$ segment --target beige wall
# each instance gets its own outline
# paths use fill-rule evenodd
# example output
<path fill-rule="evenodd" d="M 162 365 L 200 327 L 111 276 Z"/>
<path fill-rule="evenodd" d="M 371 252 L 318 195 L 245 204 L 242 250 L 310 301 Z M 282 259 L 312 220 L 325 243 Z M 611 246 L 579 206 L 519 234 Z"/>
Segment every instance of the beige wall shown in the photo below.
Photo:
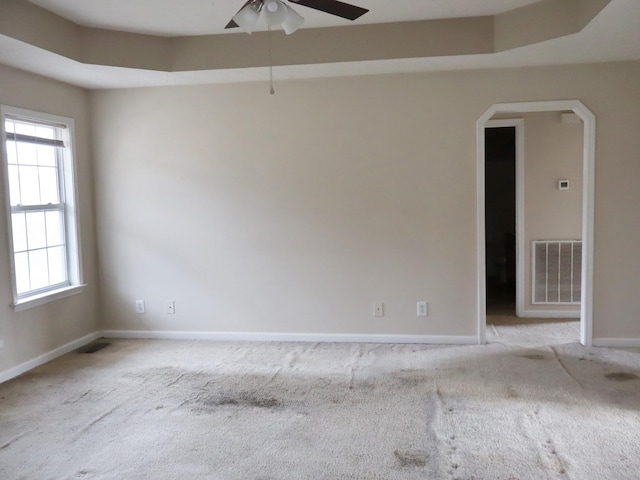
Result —
<path fill-rule="evenodd" d="M 9 305 L 13 302 L 8 249 L 7 214 L 5 202 L 4 182 L 0 182 L 0 338 L 5 340 L 5 346 L 0 351 L 0 373 L 97 330 L 98 326 L 98 301 L 92 179 L 89 138 L 90 134 L 86 92 L 80 89 L 0 66 L 0 104 L 7 105 L 75 118 L 75 146 L 76 178 L 78 189 L 79 217 L 84 279 L 88 286 L 83 293 L 16 313 Z"/>
<path fill-rule="evenodd" d="M 476 121 L 493 103 L 578 98 L 598 117 L 596 184 L 595 287 L 594 337 L 640 337 L 640 298 L 635 291 L 640 265 L 640 218 L 635 211 L 640 202 L 638 150 L 640 146 L 640 62 L 570 67 L 436 73 L 280 82 L 273 97 L 264 83 L 109 91 L 92 93 L 99 247 L 101 262 L 103 327 L 109 329 L 322 333 L 363 333 L 453 335 L 476 335 Z M 415 301 L 430 301 L 430 317 L 415 317 Z M 386 317 L 374 319 L 371 306 L 375 299 L 386 303 Z M 147 314 L 135 315 L 134 299 L 147 301 Z M 176 300 L 176 315 L 164 314 L 166 300 Z"/>
<path fill-rule="evenodd" d="M 582 122 L 575 124 L 561 123 L 560 112 L 523 114 L 525 134 L 525 213 L 525 309 L 531 311 L 575 311 L 578 317 L 580 312 L 580 306 L 554 305 L 532 305 L 532 240 L 574 240 L 582 238 L 582 224 L 583 126 Z M 566 191 L 559 191 L 557 183 L 561 179 L 569 179 L 571 188 Z"/>
<path fill-rule="evenodd" d="M 401 75 L 281 82 L 272 97 L 263 83 L 112 91 L 88 93 L 80 89 L 0 66 L 0 103 L 74 118 L 76 122 L 76 159 L 84 272 L 88 287 L 84 293 L 15 314 L 11 308 L 6 208 L 0 209 L 0 331 L 0 372 L 101 328 L 122 329 L 265 332 L 476 335 L 475 121 L 493 102 L 579 98 L 595 113 L 598 120 L 596 178 L 594 337 L 640 338 L 640 298 L 636 292 L 640 267 L 640 218 L 635 210 L 640 203 L 638 151 L 640 147 L 640 62 L 586 66 Z M 93 208 L 93 186 L 96 190 L 102 289 L 99 306 Z M 430 301 L 430 317 L 415 317 L 415 301 Z M 94 119 L 95 184 L 92 171 L 89 120 Z M 372 301 L 385 301 L 386 317 L 372 317 Z M 147 300 L 147 314 L 134 314 L 134 299 Z M 166 300 L 176 300 L 177 315 L 164 314 Z"/>

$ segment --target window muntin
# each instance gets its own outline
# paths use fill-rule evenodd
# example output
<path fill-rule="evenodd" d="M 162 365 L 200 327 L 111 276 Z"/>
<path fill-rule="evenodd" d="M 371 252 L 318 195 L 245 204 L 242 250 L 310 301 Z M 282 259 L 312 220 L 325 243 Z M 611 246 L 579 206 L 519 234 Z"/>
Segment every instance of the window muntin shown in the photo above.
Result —
<path fill-rule="evenodd" d="M 10 216 L 9 225 L 15 305 L 37 297 L 47 296 L 81 283 L 80 265 L 75 211 L 71 141 L 72 120 L 2 106 L 3 113 L 2 117 L 7 195 Z"/>

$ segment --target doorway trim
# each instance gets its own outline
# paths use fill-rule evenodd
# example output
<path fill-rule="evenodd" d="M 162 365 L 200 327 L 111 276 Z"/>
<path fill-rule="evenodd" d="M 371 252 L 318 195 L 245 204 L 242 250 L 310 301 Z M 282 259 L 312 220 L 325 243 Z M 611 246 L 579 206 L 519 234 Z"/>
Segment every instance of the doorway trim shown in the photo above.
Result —
<path fill-rule="evenodd" d="M 477 250 L 478 296 L 477 300 L 478 310 L 478 344 L 486 344 L 486 280 L 485 203 L 485 128 L 493 116 L 500 113 L 513 114 L 539 112 L 561 112 L 572 111 L 582 119 L 584 126 L 583 155 L 582 243 L 583 247 L 582 264 L 582 294 L 580 316 L 580 343 L 585 346 L 591 346 L 593 338 L 593 259 L 595 175 L 595 155 L 596 121 L 595 116 L 580 100 L 564 100 L 558 101 L 525 102 L 494 104 L 477 121 Z M 520 252 L 520 240 L 517 240 L 518 250 L 518 270 L 524 260 Z M 523 215 L 517 215 L 517 230 L 521 232 L 519 223 L 524 221 Z M 522 167 L 516 171 L 518 184 L 520 180 L 519 175 L 525 175 Z M 520 208 L 520 196 L 523 192 L 517 192 L 517 209 Z M 524 148 L 524 141 L 518 142 L 518 137 L 516 142 Z"/>

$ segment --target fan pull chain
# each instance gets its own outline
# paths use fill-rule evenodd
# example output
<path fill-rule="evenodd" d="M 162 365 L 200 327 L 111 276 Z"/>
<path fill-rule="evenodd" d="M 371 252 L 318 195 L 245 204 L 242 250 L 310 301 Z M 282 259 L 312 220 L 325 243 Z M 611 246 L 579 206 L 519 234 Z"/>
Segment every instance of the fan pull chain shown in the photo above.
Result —
<path fill-rule="evenodd" d="M 270 90 L 270 94 L 273 95 L 275 94 L 273 83 L 273 68 L 272 49 L 271 34 L 272 36 L 271 29 L 271 25 L 272 24 L 268 23 L 268 42 L 269 64 L 269 70 Z"/>

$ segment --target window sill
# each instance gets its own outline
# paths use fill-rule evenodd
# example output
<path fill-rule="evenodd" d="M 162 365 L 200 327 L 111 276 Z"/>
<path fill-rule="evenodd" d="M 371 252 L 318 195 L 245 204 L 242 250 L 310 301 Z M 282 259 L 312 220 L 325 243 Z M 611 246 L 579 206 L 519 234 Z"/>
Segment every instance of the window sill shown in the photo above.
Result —
<path fill-rule="evenodd" d="M 74 285 L 36 295 L 16 301 L 12 306 L 16 312 L 43 305 L 50 302 L 63 298 L 78 294 L 83 291 L 86 284 L 82 284 L 78 285 Z"/>

